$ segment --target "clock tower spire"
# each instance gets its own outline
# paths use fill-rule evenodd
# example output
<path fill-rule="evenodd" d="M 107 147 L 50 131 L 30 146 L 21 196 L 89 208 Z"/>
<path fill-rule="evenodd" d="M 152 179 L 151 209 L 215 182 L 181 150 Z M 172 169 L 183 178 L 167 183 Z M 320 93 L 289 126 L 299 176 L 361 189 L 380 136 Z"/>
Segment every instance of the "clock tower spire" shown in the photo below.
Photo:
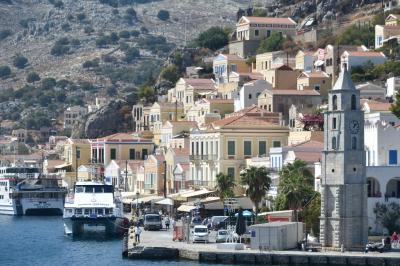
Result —
<path fill-rule="evenodd" d="M 321 199 L 320 241 L 324 247 L 338 249 L 342 246 L 348 250 L 364 248 L 367 241 L 368 228 L 365 165 L 364 140 L 364 114 L 360 107 L 360 94 L 353 84 L 349 72 L 344 68 L 340 74 L 333 88 L 329 93 L 329 100 L 328 109 L 324 114 L 324 149 L 322 158 Z"/>

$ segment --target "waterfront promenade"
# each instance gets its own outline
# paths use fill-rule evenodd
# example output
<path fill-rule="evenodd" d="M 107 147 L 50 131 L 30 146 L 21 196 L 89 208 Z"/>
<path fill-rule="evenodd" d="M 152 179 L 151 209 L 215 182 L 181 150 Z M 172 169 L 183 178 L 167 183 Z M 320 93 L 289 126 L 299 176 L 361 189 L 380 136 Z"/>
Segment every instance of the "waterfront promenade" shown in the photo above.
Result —
<path fill-rule="evenodd" d="M 141 237 L 141 243 L 136 247 L 134 247 L 134 235 L 128 236 L 128 251 L 127 256 L 132 259 L 186 259 L 204 262 L 209 262 L 235 264 L 257 264 L 290 265 L 386 265 L 400 265 L 400 252 L 394 251 L 383 253 L 370 252 L 366 254 L 362 252 L 306 252 L 294 250 L 288 251 L 263 251 L 246 249 L 244 250 L 224 250 L 218 249 L 215 241 L 215 232 L 210 233 L 210 239 L 211 243 L 206 244 L 200 243 L 195 244 L 184 242 L 174 242 L 172 239 L 173 234 L 171 229 L 170 231 L 143 231 Z M 150 255 L 157 253 L 154 258 Z"/>

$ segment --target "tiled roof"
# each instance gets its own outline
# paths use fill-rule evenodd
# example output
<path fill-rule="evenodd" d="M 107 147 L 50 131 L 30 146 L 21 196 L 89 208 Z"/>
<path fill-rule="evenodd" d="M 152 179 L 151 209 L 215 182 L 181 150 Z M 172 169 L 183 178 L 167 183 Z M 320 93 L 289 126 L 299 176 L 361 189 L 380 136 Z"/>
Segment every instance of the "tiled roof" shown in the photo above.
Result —
<path fill-rule="evenodd" d="M 371 112 L 372 111 L 390 111 L 391 105 L 391 103 L 385 102 L 378 102 L 378 101 L 362 99 L 360 101 L 362 105 L 367 104 Z"/>
<path fill-rule="evenodd" d="M 264 79 L 264 77 L 261 73 L 257 72 L 239 72 L 237 73 L 241 76 L 244 76 L 250 78 L 252 80 L 260 80 Z"/>
<path fill-rule="evenodd" d="M 290 18 L 286 18 L 268 17 L 259 17 L 247 16 L 243 18 L 247 19 L 250 23 L 256 23 L 275 24 L 283 24 L 292 25 L 296 25 L 297 23 Z"/>
<path fill-rule="evenodd" d="M 179 156 L 183 156 L 187 155 L 188 156 L 190 152 L 190 151 L 189 147 L 186 147 L 182 148 L 173 148 L 172 150 L 174 151 L 175 155 Z"/>
<path fill-rule="evenodd" d="M 89 144 L 89 140 L 87 139 L 70 139 L 71 142 L 75 144 Z"/>
<path fill-rule="evenodd" d="M 301 76 L 299 77 L 307 76 L 305 77 L 318 78 L 328 78 L 329 76 L 328 74 L 322 71 L 313 71 L 311 72 L 302 72 Z"/>
<path fill-rule="evenodd" d="M 348 51 L 348 52 L 350 56 L 363 57 L 385 57 L 385 56 L 382 52 L 366 51 Z"/>
<path fill-rule="evenodd" d="M 304 161 L 308 163 L 320 162 L 321 161 L 322 153 L 320 152 L 301 152 L 295 151 L 296 160 L 297 159 Z"/>
<path fill-rule="evenodd" d="M 149 142 L 149 140 L 147 139 L 136 137 L 126 133 L 118 133 L 97 139 L 97 141 L 116 141 L 121 142 L 125 141 L 129 142 L 133 141 L 142 142 Z"/>
<path fill-rule="evenodd" d="M 230 127 L 246 127 L 246 128 L 250 127 L 257 128 L 264 127 L 279 126 L 279 116 L 278 118 L 270 116 L 264 116 L 260 114 L 246 114 L 246 113 L 241 115 L 228 117 L 220 120 L 215 121 L 211 123 L 214 127 L 218 127 L 220 128 L 229 126 Z"/>
<path fill-rule="evenodd" d="M 303 148 L 319 148 L 323 149 L 324 144 L 321 142 L 313 140 L 309 140 L 307 141 L 293 145 L 292 146 L 292 147 Z"/>
<path fill-rule="evenodd" d="M 214 83 L 211 79 L 191 78 L 185 78 L 183 79 L 186 83 L 186 84 L 194 86 L 209 85 L 214 85 Z"/>
<path fill-rule="evenodd" d="M 272 90 L 268 90 L 271 94 L 276 95 L 296 95 L 313 96 L 319 96 L 320 94 L 320 93 L 314 90 L 288 90 L 274 89 Z"/>

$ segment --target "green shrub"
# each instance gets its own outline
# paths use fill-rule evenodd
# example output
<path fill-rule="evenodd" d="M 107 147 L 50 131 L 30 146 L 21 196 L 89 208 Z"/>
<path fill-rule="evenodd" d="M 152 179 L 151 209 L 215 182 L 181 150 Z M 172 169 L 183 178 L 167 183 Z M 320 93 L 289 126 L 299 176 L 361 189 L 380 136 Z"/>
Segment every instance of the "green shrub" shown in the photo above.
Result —
<path fill-rule="evenodd" d="M 89 35 L 94 32 L 94 29 L 90 26 L 85 26 L 84 29 L 84 33 L 88 35 Z"/>
<path fill-rule="evenodd" d="M 83 68 L 91 68 L 98 67 L 99 65 L 99 63 L 98 59 L 93 59 L 95 60 L 89 60 L 85 61 L 82 65 Z"/>
<path fill-rule="evenodd" d="M 133 29 L 130 33 L 131 36 L 134 37 L 138 37 L 140 35 L 140 31 L 134 30 Z"/>
<path fill-rule="evenodd" d="M 55 1 L 53 5 L 54 5 L 54 7 L 62 9 L 64 7 L 64 3 L 60 0 L 59 1 Z"/>
<path fill-rule="evenodd" d="M 35 72 L 31 72 L 27 75 L 26 80 L 29 83 L 33 83 L 40 80 L 40 76 Z"/>
<path fill-rule="evenodd" d="M 67 32 L 71 30 L 70 24 L 68 23 L 64 23 L 61 25 L 62 31 L 63 29 L 66 33 Z"/>
<path fill-rule="evenodd" d="M 41 83 L 41 88 L 44 90 L 50 90 L 54 88 L 56 86 L 57 82 L 54 78 L 44 78 Z"/>
<path fill-rule="evenodd" d="M 20 54 L 16 54 L 13 59 L 13 65 L 18 68 L 21 69 L 25 68 L 28 62 L 28 59 Z"/>
<path fill-rule="evenodd" d="M 168 80 L 173 83 L 175 84 L 179 79 L 181 75 L 181 74 L 177 66 L 173 65 L 172 65 L 163 69 L 161 73 L 161 77 L 164 79 Z"/>
<path fill-rule="evenodd" d="M 51 55 L 57 56 L 61 56 L 68 53 L 70 49 L 69 42 L 70 41 L 66 38 L 62 38 L 55 42 L 55 43 L 50 51 Z"/>
<path fill-rule="evenodd" d="M 79 39 L 78 39 L 74 38 L 76 39 L 71 39 L 71 41 L 70 42 L 72 46 L 79 46 L 80 44 L 80 43 Z"/>
<path fill-rule="evenodd" d="M 170 15 L 168 11 L 166 10 L 160 10 L 157 15 L 157 16 L 160 20 L 165 21 L 169 19 L 170 17 Z"/>
<path fill-rule="evenodd" d="M 125 30 L 119 32 L 119 36 L 120 38 L 129 39 L 131 35 L 131 33 L 129 31 Z"/>
<path fill-rule="evenodd" d="M 125 51 L 125 55 L 124 60 L 125 61 L 128 63 L 130 63 L 136 58 L 140 56 L 140 53 L 138 49 L 134 47 L 132 47 L 130 48 Z"/>
<path fill-rule="evenodd" d="M 197 46 L 207 48 L 212 50 L 216 50 L 221 48 L 228 44 L 228 33 L 223 29 L 220 27 L 212 27 L 207 30 L 201 33 L 195 41 L 197 45 Z"/>
<path fill-rule="evenodd" d="M 11 70 L 9 66 L 0 66 L 0 78 L 4 79 L 9 77 L 11 74 Z"/>
<path fill-rule="evenodd" d="M 149 32 L 147 28 L 143 26 L 140 28 L 140 32 L 144 34 L 147 34 Z"/>
<path fill-rule="evenodd" d="M 277 32 L 273 32 L 270 36 L 264 39 L 260 42 L 260 45 L 257 51 L 259 54 L 267 52 L 277 51 L 282 49 L 284 41 L 285 40 L 281 34 Z"/>

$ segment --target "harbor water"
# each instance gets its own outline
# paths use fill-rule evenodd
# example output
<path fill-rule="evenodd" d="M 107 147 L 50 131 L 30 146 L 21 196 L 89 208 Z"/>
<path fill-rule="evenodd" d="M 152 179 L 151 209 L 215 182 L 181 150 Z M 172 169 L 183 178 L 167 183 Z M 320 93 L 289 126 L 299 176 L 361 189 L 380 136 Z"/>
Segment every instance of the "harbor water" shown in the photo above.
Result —
<path fill-rule="evenodd" d="M 90 266 L 94 265 L 98 266 L 105 265 L 126 265 L 145 266 L 149 265 L 156 266 L 198 266 L 200 263 L 185 261 L 136 261 L 126 260 L 122 258 L 122 241 L 119 239 L 112 239 L 106 238 L 102 232 L 97 230 L 91 229 L 88 233 L 77 239 L 73 239 L 64 235 L 63 223 L 62 218 L 58 216 L 48 217 L 23 216 L 19 217 L 0 215 L 0 266 L 22 265 L 27 266 L 81 265 Z"/>

